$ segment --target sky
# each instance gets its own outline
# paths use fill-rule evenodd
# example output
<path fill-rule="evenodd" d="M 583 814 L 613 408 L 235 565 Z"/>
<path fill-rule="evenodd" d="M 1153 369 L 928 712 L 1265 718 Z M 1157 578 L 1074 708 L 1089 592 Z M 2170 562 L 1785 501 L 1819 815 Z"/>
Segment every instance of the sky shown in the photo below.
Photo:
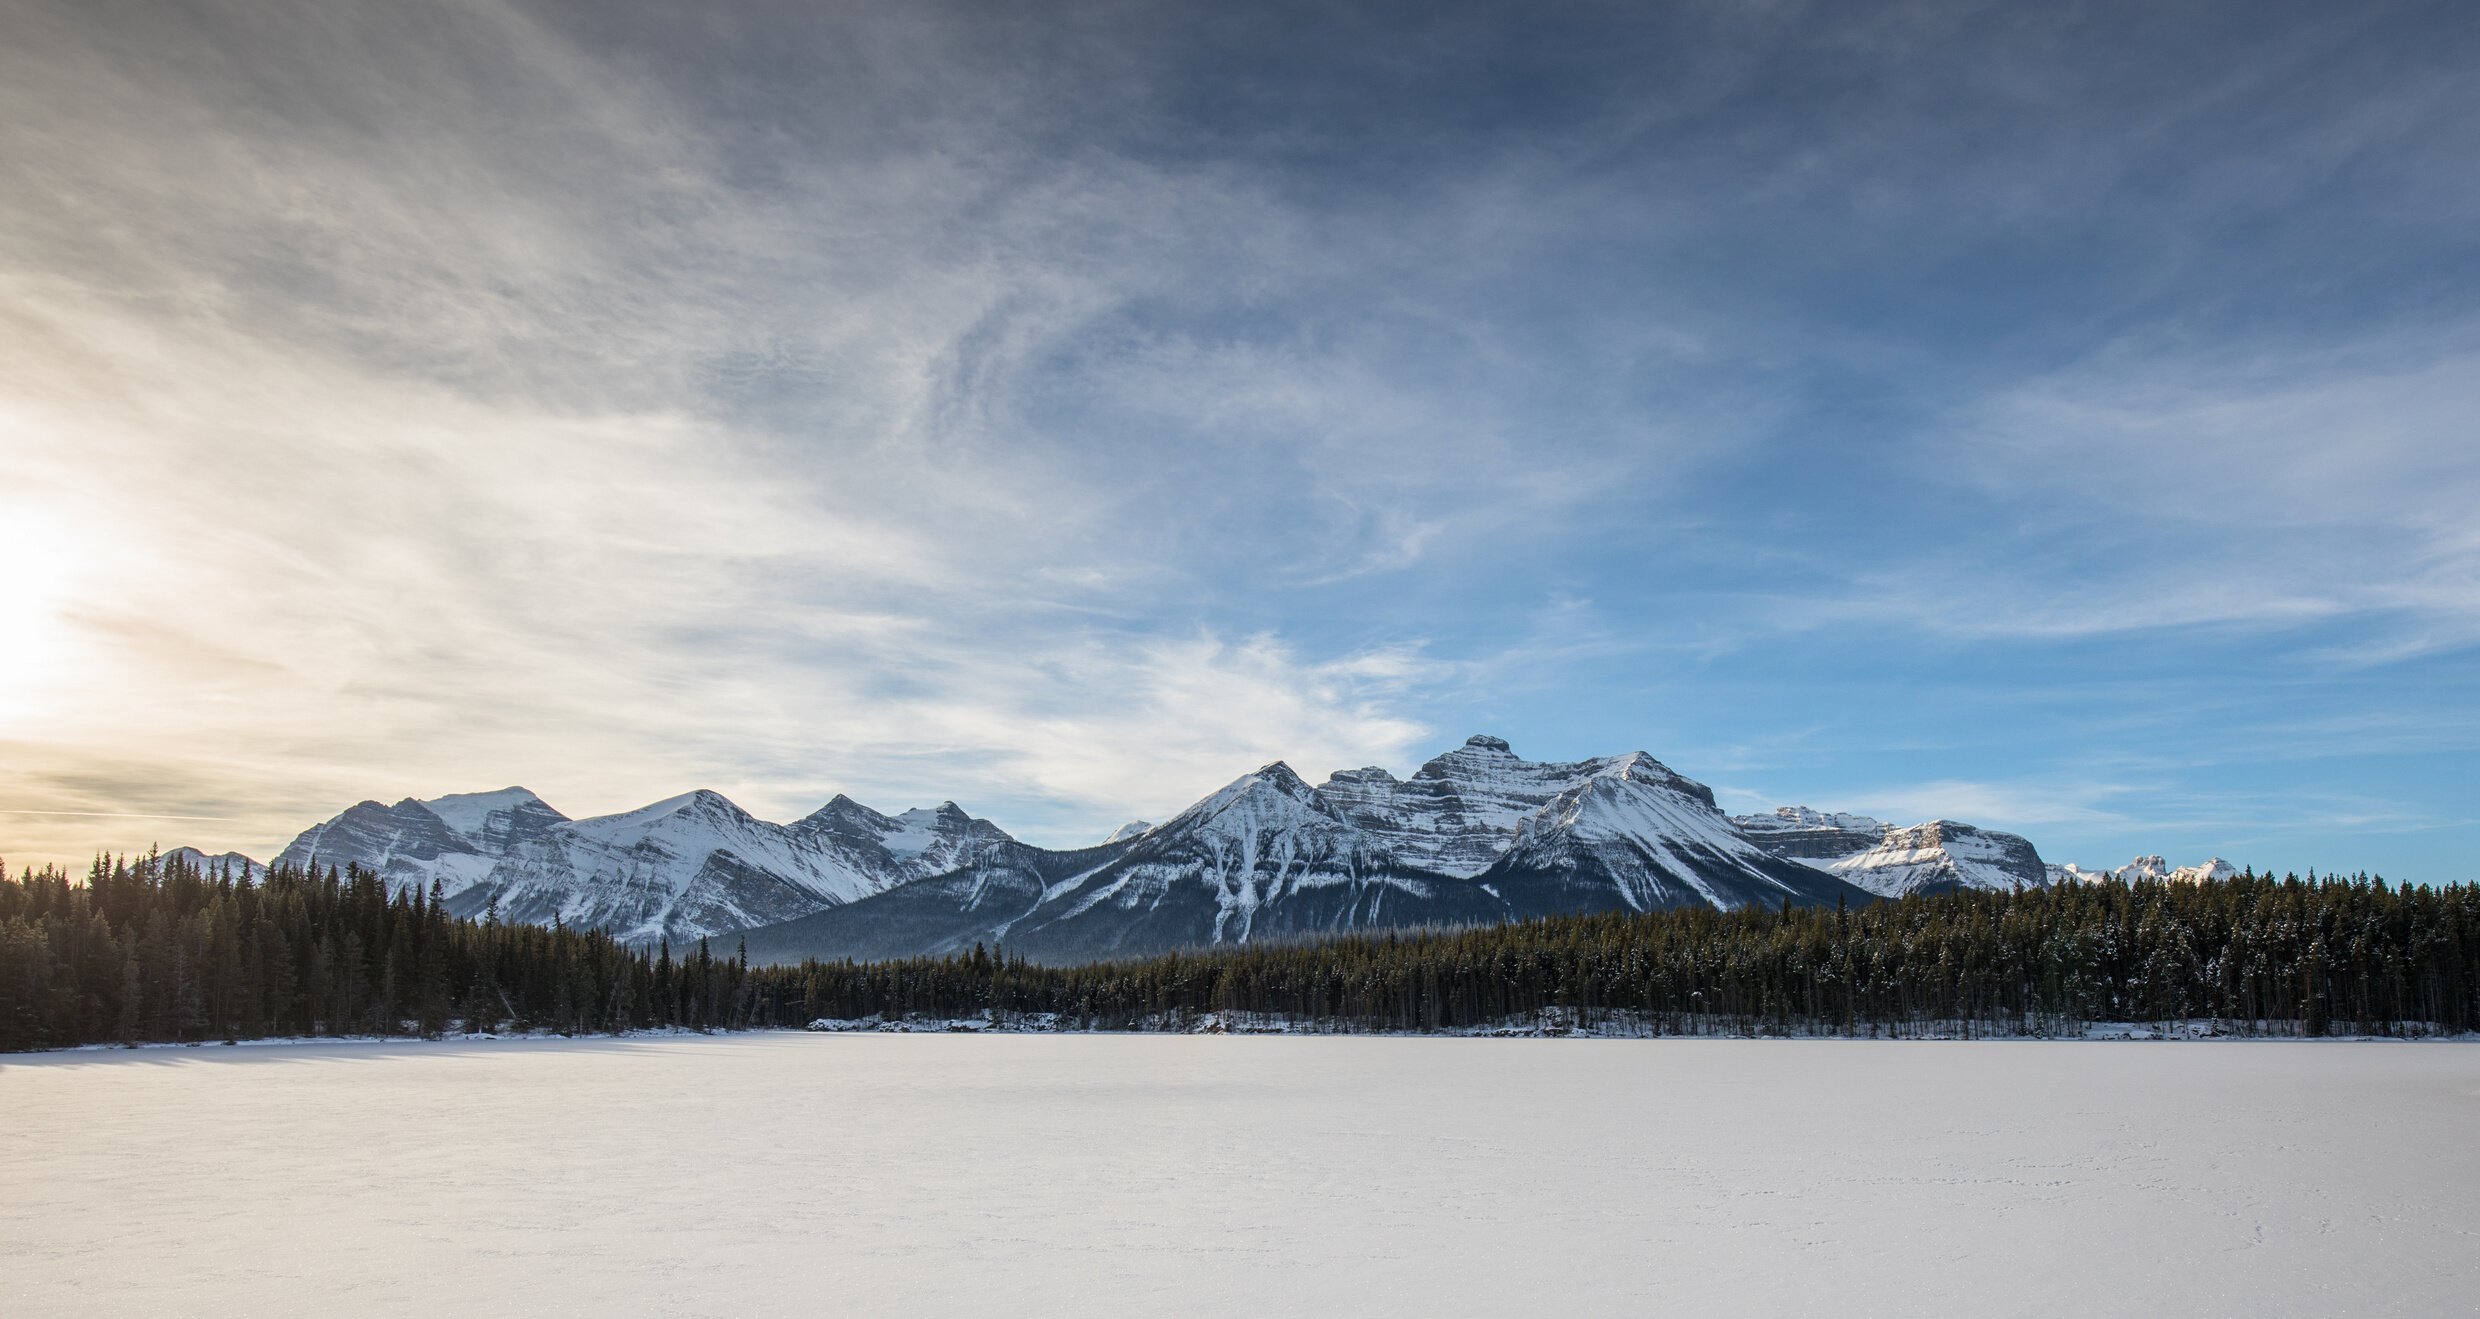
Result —
<path fill-rule="evenodd" d="M 1480 731 L 1537 760 L 1647 750 L 1743 811 L 1793 804 L 2020 831 L 2051 861 L 2114 865 L 2141 853 L 2439 882 L 2480 880 L 2480 8 L 2461 4 L 901 5 L 593 3 L 183 4 L 0 0 L 0 856 L 16 867 L 182 843 L 261 856 L 352 802 L 526 785 L 574 816 L 620 810 L 701 786 L 783 821 L 842 791 L 888 811 L 951 798 L 1036 843 L 1089 843 L 1129 818 L 1160 819 L 1258 764 L 1409 769 Z"/>

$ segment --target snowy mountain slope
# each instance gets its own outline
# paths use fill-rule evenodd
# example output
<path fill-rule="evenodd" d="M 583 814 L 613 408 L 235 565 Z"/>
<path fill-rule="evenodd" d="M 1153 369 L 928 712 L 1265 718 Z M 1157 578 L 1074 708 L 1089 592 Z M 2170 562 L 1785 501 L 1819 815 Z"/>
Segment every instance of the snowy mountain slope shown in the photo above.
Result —
<path fill-rule="evenodd" d="M 2050 884 L 2049 870 L 2029 841 L 2015 835 L 1939 819 L 1910 827 L 1895 827 L 1865 816 L 1820 812 L 1804 807 L 1783 807 L 1769 813 L 1734 817 L 1736 824 L 1757 844 L 1773 854 L 1824 870 L 1876 895 L 1890 897 L 1967 888 L 1999 890 Z"/>
<path fill-rule="evenodd" d="M 492 868 L 482 889 L 455 904 L 459 910 L 494 901 L 504 919 L 598 927 L 634 943 L 667 938 L 687 939 L 720 930 L 784 920 L 875 890 L 868 878 L 841 864 L 841 856 L 795 839 L 785 828 L 755 819 L 716 792 L 700 790 L 621 814 L 574 821 L 516 849 Z"/>
<path fill-rule="evenodd" d="M 1650 910 L 1699 905 L 1730 909 L 1753 905 L 1830 905 L 1838 901 L 1865 902 L 1869 896 L 1828 875 L 1768 853 L 1716 808 L 1711 791 L 1640 752 L 1611 759 L 1523 820 L 1510 847 L 1477 879 L 1524 915 L 1618 909 Z"/>
<path fill-rule="evenodd" d="M 1904 828 L 1890 828 L 1876 847 L 1830 862 L 1828 871 L 1882 897 L 1968 888 L 1990 890 L 2045 887 L 2049 882 L 2046 865 L 2028 841 L 2016 835 L 1940 820 Z"/>
<path fill-rule="evenodd" d="M 407 797 L 390 806 L 367 800 L 304 832 L 275 856 L 275 864 L 328 867 L 356 864 L 381 876 L 394 889 L 427 889 L 435 880 L 452 900 L 483 882 L 499 859 L 499 851 L 485 849 L 482 827 L 490 812 L 478 814 L 450 807 L 477 829 L 475 834 L 464 833 L 424 802 Z"/>
<path fill-rule="evenodd" d="M 1403 865 L 1383 839 L 1347 821 L 1330 801 L 1280 761 L 1236 781 L 1135 840 L 1122 855 L 1054 891 L 1008 933 L 1008 946 L 1042 960 L 1066 961 L 1387 926 L 1463 923 L 1505 918 L 1504 904 L 1466 882 Z"/>
<path fill-rule="evenodd" d="M 924 878 L 959 868 L 984 848 L 1013 840 L 993 823 L 972 817 L 951 800 L 932 808 L 915 808 L 890 817 L 839 794 L 818 810 L 787 827 L 789 833 L 816 841 L 824 849 L 838 854 L 852 870 L 877 877 L 895 877 L 894 882 Z"/>
<path fill-rule="evenodd" d="M 1012 841 L 989 848 L 971 865 L 950 873 L 912 881 L 860 899 L 778 924 L 737 933 L 756 962 L 797 962 L 805 958 L 875 960 L 966 951 L 977 943 L 995 946 L 1004 943 L 1015 924 L 1033 912 L 1051 890 L 1107 863 L 1127 851 L 1127 840 L 1082 849 L 1053 851 Z"/>

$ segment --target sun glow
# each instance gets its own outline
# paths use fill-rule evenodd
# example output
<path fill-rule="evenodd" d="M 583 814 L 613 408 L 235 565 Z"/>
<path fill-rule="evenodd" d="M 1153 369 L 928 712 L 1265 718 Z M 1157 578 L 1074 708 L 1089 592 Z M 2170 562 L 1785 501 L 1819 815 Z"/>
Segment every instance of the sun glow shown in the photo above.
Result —
<path fill-rule="evenodd" d="M 78 564 L 66 527 L 49 518 L 16 510 L 5 515 L 12 530 L 0 554 L 0 732 L 22 729 L 40 713 L 56 678 L 67 669 L 72 639 L 61 613 L 72 599 Z"/>

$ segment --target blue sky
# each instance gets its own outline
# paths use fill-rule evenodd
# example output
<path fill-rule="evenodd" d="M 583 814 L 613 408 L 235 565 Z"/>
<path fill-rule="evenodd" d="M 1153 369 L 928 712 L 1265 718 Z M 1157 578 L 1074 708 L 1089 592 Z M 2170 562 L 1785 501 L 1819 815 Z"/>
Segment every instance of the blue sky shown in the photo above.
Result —
<path fill-rule="evenodd" d="M 1647 749 L 1743 809 L 1790 803 L 2018 829 L 2052 860 L 2114 865 L 2137 853 L 2467 880 L 2480 836 L 2480 77 L 2480 11 L 2450 4 L 900 7 L 476 3 L 375 8 L 16 6 L 0 32 L 0 511 L 20 533 L 0 626 L 0 854 L 21 862 L 181 841 L 262 853 L 349 801 L 526 784 L 576 814 L 710 785 L 779 820 L 842 790 L 889 809 L 950 796 L 1039 842 L 1078 841 L 1177 807 L 1263 761 L 1405 769 L 1478 730 L 1539 759 Z"/>

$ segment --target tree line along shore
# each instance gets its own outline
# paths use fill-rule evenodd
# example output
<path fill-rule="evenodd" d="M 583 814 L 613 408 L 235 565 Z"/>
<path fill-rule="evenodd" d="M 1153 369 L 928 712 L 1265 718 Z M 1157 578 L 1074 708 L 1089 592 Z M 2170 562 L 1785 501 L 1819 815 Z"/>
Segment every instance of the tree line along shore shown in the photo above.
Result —
<path fill-rule="evenodd" d="M 2480 1029 L 2480 888 L 2393 885 L 2372 876 L 2082 883 L 2013 893 L 1966 891 L 1846 907 L 1592 913 L 1494 925 L 1207 949 L 1134 961 L 1044 967 L 997 947 L 893 962 L 751 966 L 737 950 L 629 946 L 600 931 L 451 916 L 436 892 L 394 891 L 369 871 L 280 867 L 257 879 L 154 856 L 99 859 L 81 879 L 54 868 L 0 879 L 0 1050 L 287 1037 L 796 1027 L 817 1019 L 966 1021 L 1076 1029 L 1189 1029 L 1202 1019 L 1238 1018 L 1333 1031 L 1464 1031 L 1555 1016 L 1584 1026 L 1615 1019 L 1652 1034 L 1900 1036 L 1925 1030 L 1996 1036 L 2075 1034 L 2094 1022 L 2211 1021 L 2270 1037 L 2460 1033 Z"/>

